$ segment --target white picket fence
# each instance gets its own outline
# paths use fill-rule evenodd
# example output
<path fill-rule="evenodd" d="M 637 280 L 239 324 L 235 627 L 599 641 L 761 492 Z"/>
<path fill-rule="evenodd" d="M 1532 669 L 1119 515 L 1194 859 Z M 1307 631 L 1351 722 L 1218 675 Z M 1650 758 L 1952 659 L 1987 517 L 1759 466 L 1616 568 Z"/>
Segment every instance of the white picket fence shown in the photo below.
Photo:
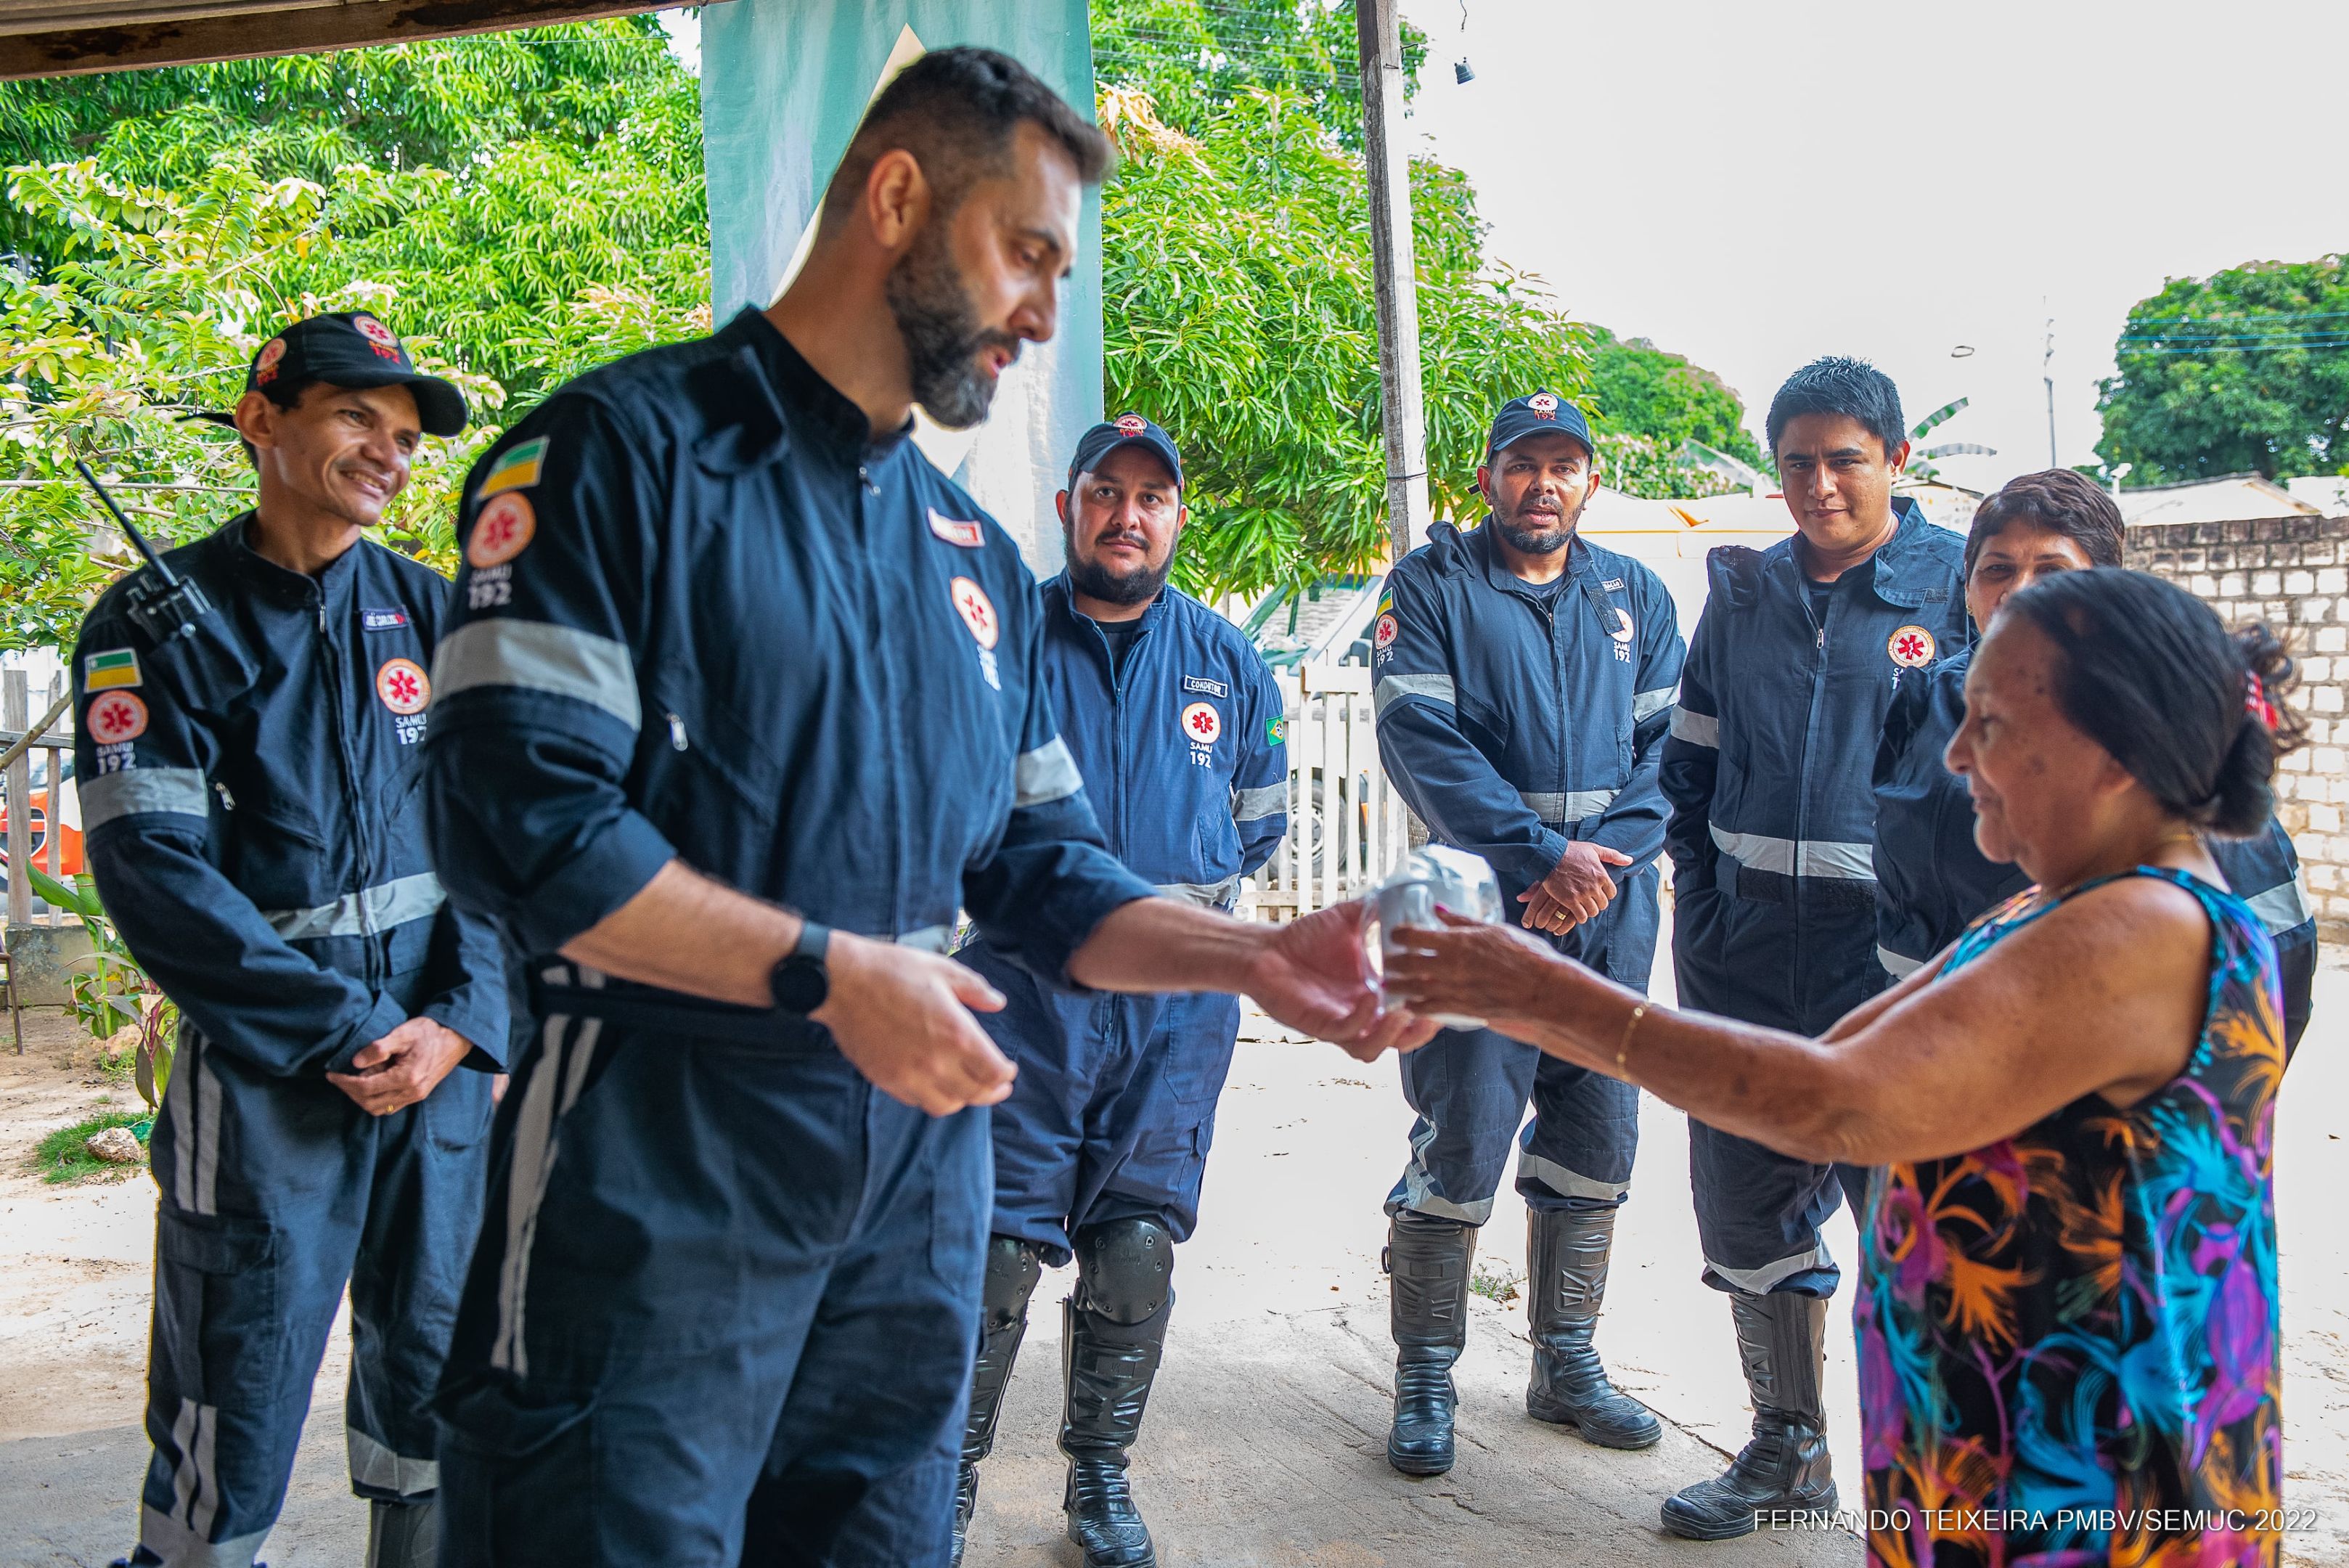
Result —
<path fill-rule="evenodd" d="M 1381 882 L 1410 846 L 1411 816 L 1383 774 L 1375 741 L 1371 671 L 1364 667 L 1323 662 L 1276 672 L 1288 709 L 1288 827 L 1284 844 L 1254 879 L 1255 890 L 1247 909 L 1256 919 L 1276 921 L 1347 900 Z"/>

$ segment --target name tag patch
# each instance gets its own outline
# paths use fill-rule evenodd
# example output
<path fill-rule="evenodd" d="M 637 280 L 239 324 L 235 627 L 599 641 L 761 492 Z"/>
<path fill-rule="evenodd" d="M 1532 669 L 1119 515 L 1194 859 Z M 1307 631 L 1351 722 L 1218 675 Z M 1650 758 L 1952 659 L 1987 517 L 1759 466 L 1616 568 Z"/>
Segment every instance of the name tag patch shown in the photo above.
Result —
<path fill-rule="evenodd" d="M 982 547 L 984 541 L 984 525 L 978 520 L 951 519 L 943 515 L 933 507 L 927 510 L 928 525 L 934 535 L 946 542 L 964 548 L 975 549 Z"/>
<path fill-rule="evenodd" d="M 1181 680 L 1181 689 L 1185 692 L 1195 692 L 1228 701 L 1229 691 L 1225 683 L 1209 679 L 1193 676 L 1184 676 Z"/>
<path fill-rule="evenodd" d="M 408 612 L 403 608 L 361 608 L 362 630 L 370 632 L 407 628 L 410 623 Z"/>

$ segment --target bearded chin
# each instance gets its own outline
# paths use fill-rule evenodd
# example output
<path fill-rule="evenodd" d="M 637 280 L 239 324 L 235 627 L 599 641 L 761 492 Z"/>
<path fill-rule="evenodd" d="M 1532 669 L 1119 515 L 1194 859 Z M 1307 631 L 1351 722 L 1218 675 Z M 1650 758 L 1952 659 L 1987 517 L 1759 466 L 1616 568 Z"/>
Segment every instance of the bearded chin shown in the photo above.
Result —
<path fill-rule="evenodd" d="M 1172 552 L 1166 563 L 1157 567 L 1141 566 L 1123 573 L 1112 573 L 1097 561 L 1079 562 L 1071 555 L 1066 567 L 1071 586 L 1084 596 L 1102 602 L 1125 607 L 1148 603 L 1161 592 L 1171 573 Z"/>
<path fill-rule="evenodd" d="M 978 424 L 988 414 L 999 379 L 980 367 L 978 351 L 989 336 L 979 328 L 947 249 L 942 225 L 928 225 L 888 274 L 885 296 L 907 351 L 912 397 L 936 423 L 949 430 L 965 430 Z"/>

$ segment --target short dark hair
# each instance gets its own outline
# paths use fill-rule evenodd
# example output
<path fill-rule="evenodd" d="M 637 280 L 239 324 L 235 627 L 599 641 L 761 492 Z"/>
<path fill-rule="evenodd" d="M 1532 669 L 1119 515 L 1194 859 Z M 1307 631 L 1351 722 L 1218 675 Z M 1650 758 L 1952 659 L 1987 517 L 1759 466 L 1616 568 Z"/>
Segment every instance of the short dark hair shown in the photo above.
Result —
<path fill-rule="evenodd" d="M 1964 575 L 1970 578 L 1982 547 L 2013 524 L 2019 523 L 2073 540 L 2095 567 L 2119 567 L 2124 558 L 2126 525 L 2116 503 L 2106 490 L 2075 470 L 2053 469 L 2016 477 L 1984 500 L 1976 512 L 1966 542 L 1963 559 Z"/>
<path fill-rule="evenodd" d="M 1113 167 L 1114 151 L 1108 139 L 1034 74 L 1010 56 L 978 47 L 957 47 L 926 53 L 904 68 L 872 102 L 827 188 L 822 209 L 822 225 L 833 223 L 858 199 L 875 163 L 890 150 L 911 152 L 933 189 L 941 213 L 955 212 L 976 181 L 1006 168 L 1016 127 L 1024 122 L 1036 125 L 1069 153 L 1085 184 L 1098 184 Z"/>
<path fill-rule="evenodd" d="M 1773 399 L 1764 422 L 1767 443 L 1774 461 L 1785 429 L 1791 421 L 1806 414 L 1824 413 L 1851 417 L 1878 438 L 1887 457 L 1908 438 L 1899 393 L 1892 380 L 1864 359 L 1829 355 L 1815 360 L 1790 375 Z"/>
<path fill-rule="evenodd" d="M 2045 576 L 2007 601 L 1999 618 L 2021 617 L 2046 635 L 2060 651 L 2054 694 L 2065 719 L 2104 748 L 2168 811 L 2199 827 L 2230 838 L 2251 836 L 2263 829 L 2273 810 L 2272 779 L 2278 756 L 2297 748 L 2306 724 L 2284 701 L 2297 669 L 2283 643 L 2261 624 L 2230 634 L 2208 605 L 2169 582 L 2139 571 L 2100 570 Z M 2271 703 L 2275 728 L 2251 709 Z"/>

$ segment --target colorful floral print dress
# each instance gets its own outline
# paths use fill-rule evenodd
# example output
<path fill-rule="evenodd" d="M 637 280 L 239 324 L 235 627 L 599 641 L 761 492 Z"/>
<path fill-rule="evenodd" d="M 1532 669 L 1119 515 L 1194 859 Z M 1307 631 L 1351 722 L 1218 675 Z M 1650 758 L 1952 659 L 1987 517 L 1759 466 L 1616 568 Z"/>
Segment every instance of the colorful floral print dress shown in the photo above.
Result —
<path fill-rule="evenodd" d="M 2178 1077 L 2125 1112 L 2090 1095 L 2010 1138 L 1958 1157 L 1889 1166 L 1875 1181 L 1862 1233 L 1863 1273 L 1857 1306 L 1870 1562 L 1897 1568 L 2057 1568 L 2107 1563 L 2158 1568 L 2275 1564 L 2282 1530 L 2276 1241 L 2271 1179 L 2272 1108 L 2284 1062 L 2276 955 L 2260 920 L 2238 899 L 2178 871 L 2139 867 L 2196 896 L 2214 932 L 2208 1011 L 2199 1045 Z M 2030 890 L 1987 915 L 1959 940 L 1942 972 L 1954 971 L 2056 906 Z"/>

